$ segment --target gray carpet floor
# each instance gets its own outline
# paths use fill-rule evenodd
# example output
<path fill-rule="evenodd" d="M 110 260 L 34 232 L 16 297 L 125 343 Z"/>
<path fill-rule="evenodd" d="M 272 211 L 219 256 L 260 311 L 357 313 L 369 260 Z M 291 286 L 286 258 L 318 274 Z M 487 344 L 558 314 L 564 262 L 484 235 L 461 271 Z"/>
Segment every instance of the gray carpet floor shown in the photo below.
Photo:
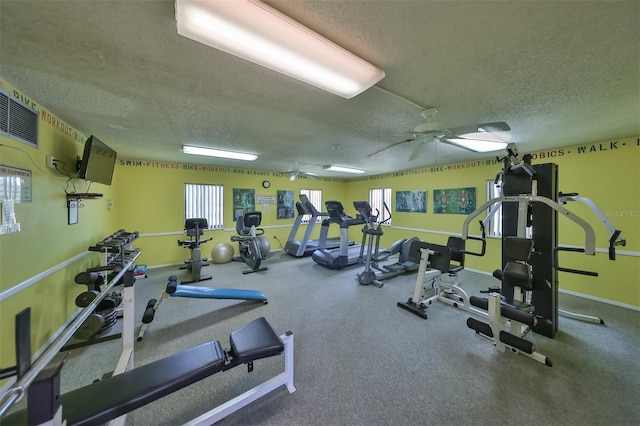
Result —
<path fill-rule="evenodd" d="M 356 275 L 364 267 L 356 265 L 336 272 L 321 267 L 309 258 L 280 257 L 281 252 L 272 252 L 264 263 L 270 270 L 242 276 L 245 265 L 238 262 L 204 267 L 202 271 L 215 277 L 201 285 L 262 290 L 269 298 L 268 304 L 244 301 L 171 298 L 164 300 L 142 341 L 135 343 L 135 362 L 138 366 L 216 338 L 228 347 L 228 333 L 263 315 L 279 333 L 293 331 L 295 343 L 295 393 L 289 394 L 284 386 L 219 422 L 225 425 L 630 425 L 640 425 L 640 312 L 563 294 L 559 295 L 561 308 L 604 318 L 605 326 L 561 317 L 557 336 L 553 339 L 531 333 L 526 336 L 555 364 L 551 368 L 523 356 L 496 350 L 492 343 L 466 327 L 467 312 L 437 301 L 429 307 L 427 321 L 397 307 L 397 301 L 406 301 L 413 293 L 416 275 L 404 275 L 386 280 L 383 288 L 357 285 Z M 128 414 L 127 425 L 177 425 L 195 417 L 279 373 L 283 367 L 282 356 L 256 361 L 252 374 L 242 366 L 220 373 Z M 119 340 L 74 350 L 64 369 L 62 384 L 65 391 L 89 383 L 113 369 L 119 356 Z M 149 278 L 136 282 L 136 321 L 138 325 L 148 299 L 159 297 L 170 274 L 186 277 L 187 272 L 168 267 L 148 270 Z M 459 282 L 471 296 L 497 282 L 494 278 L 463 270 Z"/>

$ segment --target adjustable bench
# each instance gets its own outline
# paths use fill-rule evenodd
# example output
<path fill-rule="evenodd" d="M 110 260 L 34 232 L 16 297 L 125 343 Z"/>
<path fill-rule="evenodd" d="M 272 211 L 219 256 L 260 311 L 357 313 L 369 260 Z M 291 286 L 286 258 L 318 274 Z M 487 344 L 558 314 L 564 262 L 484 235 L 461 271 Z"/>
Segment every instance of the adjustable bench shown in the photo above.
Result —
<path fill-rule="evenodd" d="M 84 425 L 104 423 L 116 418 L 214 374 L 246 363 L 252 372 L 253 361 L 285 353 L 285 371 L 228 402 L 194 419 L 192 424 L 211 424 L 223 418 L 282 385 L 286 385 L 290 393 L 296 391 L 293 382 L 293 334 L 289 331 L 280 337 L 262 316 L 230 334 L 230 349 L 225 350 L 219 341 L 215 340 L 72 391 L 59 397 L 59 377 L 41 377 L 31 386 L 41 390 L 37 383 L 57 384 L 57 390 L 46 395 L 42 392 L 29 392 L 28 409 L 9 416 L 2 420 L 3 425 L 17 424 L 22 425 L 49 422 L 57 424 L 55 417 L 42 418 L 43 411 L 55 414 L 61 410 L 60 422 L 66 421 L 66 425 Z M 42 370 L 51 371 L 59 373 L 60 368 Z M 54 407 L 44 411 L 42 407 Z"/>

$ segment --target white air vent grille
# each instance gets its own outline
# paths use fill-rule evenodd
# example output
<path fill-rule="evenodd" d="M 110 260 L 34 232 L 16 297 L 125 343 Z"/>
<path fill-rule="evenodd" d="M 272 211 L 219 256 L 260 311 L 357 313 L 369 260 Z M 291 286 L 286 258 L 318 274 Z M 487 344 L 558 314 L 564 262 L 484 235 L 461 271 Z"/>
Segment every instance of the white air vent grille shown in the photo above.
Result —
<path fill-rule="evenodd" d="M 4 90 L 0 90 L 0 133 L 20 142 L 30 145 L 34 147 L 38 147 L 38 112 L 16 99 L 11 97 Z"/>

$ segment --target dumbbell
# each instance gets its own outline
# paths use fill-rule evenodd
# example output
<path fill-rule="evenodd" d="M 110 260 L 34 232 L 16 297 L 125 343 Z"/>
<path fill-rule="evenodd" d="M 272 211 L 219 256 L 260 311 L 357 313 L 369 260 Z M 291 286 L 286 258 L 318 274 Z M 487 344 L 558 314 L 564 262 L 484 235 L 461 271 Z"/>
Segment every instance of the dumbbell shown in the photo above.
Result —
<path fill-rule="evenodd" d="M 76 306 L 84 308 L 85 307 L 89 305 L 99 294 L 99 292 L 95 290 L 89 290 L 91 291 L 86 291 L 80 294 L 76 297 L 75 302 Z"/>
<path fill-rule="evenodd" d="M 113 292 L 109 295 L 105 296 L 98 306 L 98 309 L 114 309 L 119 306 L 122 302 L 122 295 L 116 292 Z"/>
<path fill-rule="evenodd" d="M 74 279 L 75 283 L 80 284 L 91 286 L 99 286 L 104 284 L 104 279 L 102 275 L 97 272 L 92 272 L 86 271 L 80 273 L 76 275 Z"/>
<path fill-rule="evenodd" d="M 84 340 L 88 339 L 92 337 L 102 330 L 105 324 L 105 319 L 103 315 L 94 312 L 86 318 L 84 322 L 80 326 L 74 333 L 73 336 L 78 339 Z"/>

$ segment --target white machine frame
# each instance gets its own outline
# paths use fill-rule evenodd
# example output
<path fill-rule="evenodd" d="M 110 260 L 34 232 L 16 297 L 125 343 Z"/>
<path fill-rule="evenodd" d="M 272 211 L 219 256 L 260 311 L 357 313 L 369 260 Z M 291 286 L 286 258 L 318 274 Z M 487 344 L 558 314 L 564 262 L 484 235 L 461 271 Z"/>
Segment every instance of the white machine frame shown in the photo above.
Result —
<path fill-rule="evenodd" d="M 219 421 L 276 389 L 284 385 L 291 394 L 296 391 L 294 384 L 294 348 L 293 333 L 288 332 L 280 336 L 284 343 L 284 371 L 276 376 L 260 384 L 238 396 L 183 424 L 186 426 L 207 426 Z"/>

